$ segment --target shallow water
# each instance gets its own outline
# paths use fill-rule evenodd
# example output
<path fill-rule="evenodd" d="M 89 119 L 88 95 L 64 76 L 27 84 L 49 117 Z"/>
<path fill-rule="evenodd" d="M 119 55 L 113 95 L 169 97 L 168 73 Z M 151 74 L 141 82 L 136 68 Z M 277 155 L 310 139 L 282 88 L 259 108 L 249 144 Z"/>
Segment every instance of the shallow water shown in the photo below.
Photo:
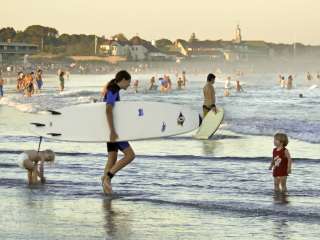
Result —
<path fill-rule="evenodd" d="M 308 90 L 309 84 L 298 78 L 294 91 L 279 90 L 271 76 L 253 75 L 243 79 L 245 92 L 240 94 L 233 93 L 229 98 L 222 97 L 223 84 L 219 78 L 216 84 L 219 105 L 226 109 L 226 117 L 223 126 L 212 139 L 206 141 L 192 140 L 192 134 L 156 140 L 131 142 L 137 154 L 135 161 L 116 176 L 113 182 L 115 194 L 111 199 L 102 194 L 100 178 L 106 159 L 106 144 L 95 144 L 67 143 L 45 140 L 41 148 L 52 148 L 57 154 L 56 163 L 46 168 L 47 185 L 30 187 L 26 185 L 26 172 L 17 166 L 17 154 L 26 149 L 36 149 L 38 139 L 28 131 L 28 119 L 36 112 L 46 109 L 87 102 L 99 97 L 99 89 L 110 76 L 72 76 L 66 83 L 66 93 L 60 94 L 55 91 L 57 80 L 49 75 L 46 83 L 47 91 L 29 100 L 13 93 L 0 101 L 0 234 L 0 239 L 233 239 L 319 239 L 320 209 L 320 158 L 320 133 L 319 88 Z M 289 150 L 294 158 L 293 174 L 288 179 L 289 194 L 285 196 L 274 196 L 272 190 L 272 176 L 268 169 L 272 147 L 272 134 L 278 130 L 285 130 L 290 136 Z M 130 90 L 122 95 L 122 100 L 147 100 L 173 102 L 190 105 L 200 111 L 202 79 L 204 75 L 190 76 L 189 90 L 175 91 L 169 95 L 154 93 L 134 93 Z M 133 76 L 147 82 L 147 75 Z M 304 92 L 305 98 L 297 98 L 300 92 Z"/>

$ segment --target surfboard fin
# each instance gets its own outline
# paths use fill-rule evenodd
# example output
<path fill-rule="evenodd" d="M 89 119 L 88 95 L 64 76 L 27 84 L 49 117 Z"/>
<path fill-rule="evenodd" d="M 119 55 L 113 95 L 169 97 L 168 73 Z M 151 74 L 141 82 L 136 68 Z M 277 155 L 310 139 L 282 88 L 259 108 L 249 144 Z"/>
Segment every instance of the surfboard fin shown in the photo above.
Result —
<path fill-rule="evenodd" d="M 58 133 L 48 133 L 46 134 L 54 137 L 59 136 L 63 135 L 62 134 Z"/>
<path fill-rule="evenodd" d="M 201 126 L 203 119 L 199 113 L 199 126 Z"/>
<path fill-rule="evenodd" d="M 45 124 L 41 123 L 32 122 L 29 124 L 34 125 L 37 127 L 42 127 L 47 126 Z"/>
<path fill-rule="evenodd" d="M 46 110 L 49 112 L 53 115 L 61 115 L 61 113 L 57 111 L 51 110 Z"/>

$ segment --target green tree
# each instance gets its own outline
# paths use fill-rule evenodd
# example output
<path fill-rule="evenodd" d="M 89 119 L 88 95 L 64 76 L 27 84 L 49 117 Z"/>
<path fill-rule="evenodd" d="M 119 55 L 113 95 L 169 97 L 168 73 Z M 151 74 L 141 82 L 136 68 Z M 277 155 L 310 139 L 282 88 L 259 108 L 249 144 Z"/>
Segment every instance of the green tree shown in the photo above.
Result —
<path fill-rule="evenodd" d="M 11 27 L 6 27 L 8 28 L 4 28 L 0 29 L 0 41 L 5 42 L 9 40 L 7 39 L 9 39 L 13 40 L 16 35 L 16 33 L 15 29 Z"/>
<path fill-rule="evenodd" d="M 124 34 L 123 33 L 119 33 L 111 37 L 114 39 L 117 39 L 119 41 L 127 42 L 128 40 Z"/>

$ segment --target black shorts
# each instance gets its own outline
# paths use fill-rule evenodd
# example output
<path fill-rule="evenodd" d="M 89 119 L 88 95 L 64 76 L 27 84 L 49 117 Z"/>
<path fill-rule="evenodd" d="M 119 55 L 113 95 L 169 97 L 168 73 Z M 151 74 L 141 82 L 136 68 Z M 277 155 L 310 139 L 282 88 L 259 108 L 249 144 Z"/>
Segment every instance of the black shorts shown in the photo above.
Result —
<path fill-rule="evenodd" d="M 107 146 L 108 152 L 118 152 L 118 150 L 122 151 L 122 152 L 129 147 L 130 147 L 130 146 L 129 142 L 125 141 L 121 142 L 107 142 Z"/>

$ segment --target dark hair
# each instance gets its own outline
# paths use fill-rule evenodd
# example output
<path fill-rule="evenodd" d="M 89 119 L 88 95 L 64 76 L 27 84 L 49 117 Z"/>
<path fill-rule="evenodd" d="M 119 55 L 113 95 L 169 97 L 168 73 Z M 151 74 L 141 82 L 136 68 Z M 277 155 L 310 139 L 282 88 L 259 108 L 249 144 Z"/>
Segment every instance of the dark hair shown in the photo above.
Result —
<path fill-rule="evenodd" d="M 207 82 L 209 82 L 213 81 L 216 77 L 213 73 L 209 73 L 207 77 Z"/>
<path fill-rule="evenodd" d="M 128 81 L 132 80 L 131 79 L 131 75 L 127 72 L 128 71 L 123 70 L 119 71 L 116 75 L 115 78 L 110 81 L 107 85 L 107 89 L 109 90 L 110 86 L 113 84 L 118 83 L 124 79 Z"/>
<path fill-rule="evenodd" d="M 63 72 L 62 70 L 59 75 L 61 77 L 63 77 L 65 74 L 64 70 Z"/>

